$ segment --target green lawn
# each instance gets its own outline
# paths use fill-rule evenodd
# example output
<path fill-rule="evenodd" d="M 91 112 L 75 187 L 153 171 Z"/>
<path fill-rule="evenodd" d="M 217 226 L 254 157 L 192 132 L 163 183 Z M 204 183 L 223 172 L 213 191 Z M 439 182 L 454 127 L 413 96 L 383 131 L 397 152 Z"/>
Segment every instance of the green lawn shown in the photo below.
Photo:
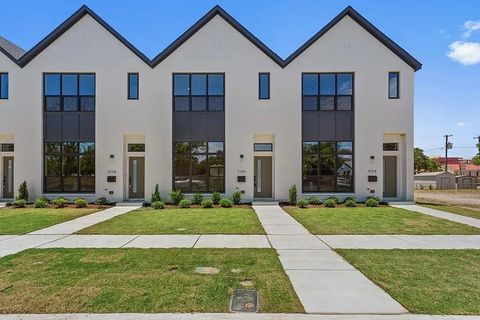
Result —
<path fill-rule="evenodd" d="M 91 313 L 132 312 L 136 313 L 171 312 L 228 312 L 230 295 L 233 289 L 242 289 L 241 281 L 250 280 L 259 292 L 261 312 L 305 312 L 302 307 L 273 249 L 31 249 L 15 255 L 6 257 L 0 260 L 0 313 Z M 195 267 L 215 267 L 221 269 L 218 274 L 207 275 L 195 273 Z"/>
<path fill-rule="evenodd" d="M 32 208 L 4 208 L 0 210 L 0 234 L 13 234 L 18 235 L 27 233 L 54 225 L 60 223 L 85 215 L 98 211 L 100 209 L 88 209 L 66 208 L 57 209 L 51 208 L 44 208 L 40 209 Z"/>
<path fill-rule="evenodd" d="M 141 208 L 82 230 L 77 233 L 84 234 L 263 234 L 265 233 L 253 209 L 247 208 L 213 208 L 209 209 L 197 208 L 182 209 L 178 208 L 170 208 L 159 210 Z"/>
<path fill-rule="evenodd" d="M 408 309 L 411 313 L 436 314 L 480 314 L 480 250 L 419 250 L 336 250 L 346 259 Z"/>
<path fill-rule="evenodd" d="M 421 204 L 422 206 L 438 210 L 445 211 L 451 213 L 462 215 L 466 216 L 480 219 L 480 210 L 475 210 L 467 208 L 455 206 L 443 205 L 425 204 Z"/>
<path fill-rule="evenodd" d="M 289 213 L 309 230 L 312 234 L 420 234 L 480 234 L 480 229 L 419 213 L 391 207 L 383 206 L 374 208 L 361 207 L 351 208 L 342 207 L 332 208 L 314 208 L 302 209 L 294 207 L 286 208 L 287 212 Z"/>

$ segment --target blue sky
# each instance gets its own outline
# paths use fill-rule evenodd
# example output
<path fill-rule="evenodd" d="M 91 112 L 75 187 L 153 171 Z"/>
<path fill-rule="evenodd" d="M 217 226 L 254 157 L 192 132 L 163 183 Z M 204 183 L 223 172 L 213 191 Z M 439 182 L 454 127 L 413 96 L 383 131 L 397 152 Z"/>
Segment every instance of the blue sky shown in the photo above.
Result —
<path fill-rule="evenodd" d="M 476 154 L 473 137 L 480 133 L 480 0 L 449 1 L 427 0 L 378 1 L 366 0 L 336 1 L 278 0 L 273 1 L 243 0 L 239 1 L 181 0 L 172 1 L 78 0 L 25 0 L 21 2 L 10 0 L 2 0 L 2 17 L 0 21 L 0 34 L 23 48 L 28 50 L 56 27 L 84 3 L 91 8 L 126 38 L 149 57 L 153 57 L 168 45 L 216 4 L 220 5 L 275 52 L 285 58 L 309 38 L 349 4 L 387 35 L 423 63 L 423 69 L 416 73 L 415 96 L 415 145 L 421 147 L 431 155 L 442 155 L 443 134 L 453 134 L 454 149 L 449 153 L 453 156 L 471 157 Z"/>

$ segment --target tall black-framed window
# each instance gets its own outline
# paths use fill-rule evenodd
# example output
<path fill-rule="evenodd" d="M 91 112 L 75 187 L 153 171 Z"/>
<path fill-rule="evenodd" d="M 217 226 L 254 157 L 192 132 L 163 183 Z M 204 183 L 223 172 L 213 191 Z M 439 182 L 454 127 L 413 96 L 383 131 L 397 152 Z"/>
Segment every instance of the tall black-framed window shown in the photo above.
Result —
<path fill-rule="evenodd" d="M 399 76 L 400 78 L 400 73 L 398 72 L 389 72 L 388 79 L 388 95 L 389 99 L 399 99 L 400 97 L 400 81 Z"/>
<path fill-rule="evenodd" d="M 139 74 L 137 73 L 128 73 L 128 99 L 131 100 L 138 100 L 139 98 Z"/>
<path fill-rule="evenodd" d="M 353 73 L 302 73 L 302 107 L 303 111 L 332 111 L 336 110 L 343 111 L 348 111 L 353 110 L 354 99 L 353 97 L 354 93 L 353 84 L 354 78 Z"/>
<path fill-rule="evenodd" d="M 82 142 L 74 141 L 72 142 L 46 142 L 44 145 L 44 189 L 46 193 L 95 193 L 95 142 Z"/>
<path fill-rule="evenodd" d="M 270 74 L 268 73 L 259 73 L 259 99 L 270 99 Z"/>
<path fill-rule="evenodd" d="M 8 99 L 9 95 L 9 80 L 8 73 L 0 73 L 0 99 Z"/>
<path fill-rule="evenodd" d="M 336 142 L 326 141 L 304 141 L 302 148 L 302 191 L 305 193 L 315 193 L 320 192 L 335 193 L 348 193 L 353 192 L 353 142 L 349 141 Z"/>
<path fill-rule="evenodd" d="M 173 188 L 186 192 L 224 192 L 225 185 L 224 174 L 225 170 L 224 155 L 224 142 L 219 141 L 215 142 L 200 142 L 173 142 Z"/>
<path fill-rule="evenodd" d="M 91 112 L 95 112 L 95 74 L 85 73 L 80 74 L 74 73 L 44 73 L 44 110 L 48 112 L 75 112 L 80 111 Z"/>
<path fill-rule="evenodd" d="M 225 78 L 224 74 L 218 73 L 183 73 L 181 74 L 173 74 L 173 105 L 174 111 L 223 111 L 225 103 Z"/>

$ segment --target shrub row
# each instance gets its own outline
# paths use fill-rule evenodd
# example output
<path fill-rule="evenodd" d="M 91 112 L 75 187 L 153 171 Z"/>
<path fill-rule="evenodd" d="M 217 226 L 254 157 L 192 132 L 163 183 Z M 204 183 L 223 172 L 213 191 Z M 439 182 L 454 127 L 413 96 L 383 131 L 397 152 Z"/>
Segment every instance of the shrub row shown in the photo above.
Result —
<path fill-rule="evenodd" d="M 296 205 L 300 208 L 306 208 L 310 205 L 319 205 L 323 203 L 317 196 L 313 196 L 308 199 L 301 199 L 296 202 Z M 336 207 L 340 202 L 340 198 L 333 196 L 328 198 L 323 201 L 324 206 L 330 208 Z M 346 197 L 343 202 L 346 207 L 357 207 L 357 201 L 355 197 Z M 377 207 L 379 204 L 379 199 L 375 197 L 371 197 L 366 200 L 365 205 L 368 207 Z"/>
<path fill-rule="evenodd" d="M 34 208 L 47 208 L 51 203 L 54 208 L 63 208 L 72 202 L 76 208 L 85 208 L 88 206 L 88 202 L 83 198 L 80 197 L 75 199 L 71 202 L 65 197 L 59 197 L 51 201 L 45 196 L 40 196 L 42 197 L 37 198 L 33 204 Z M 20 199 L 18 198 L 12 203 L 15 208 L 22 208 L 26 206 L 28 202 L 24 199 Z M 95 204 L 100 205 L 105 205 L 109 202 L 104 198 L 98 198 L 95 202 Z"/>
<path fill-rule="evenodd" d="M 221 198 L 220 192 L 213 192 L 210 199 L 204 199 L 202 193 L 195 193 L 193 196 L 192 201 L 185 199 L 183 193 L 179 190 L 175 190 L 169 193 L 170 200 L 173 204 L 182 208 L 188 208 L 192 205 L 199 205 L 203 208 L 213 208 L 214 205 L 219 205 L 224 208 L 229 208 L 233 206 L 241 203 L 241 193 L 238 191 L 234 192 L 231 199 Z M 165 209 L 165 203 L 161 201 L 160 195 L 158 189 L 158 185 L 156 185 L 151 197 L 152 201 L 150 206 L 155 209 Z"/>

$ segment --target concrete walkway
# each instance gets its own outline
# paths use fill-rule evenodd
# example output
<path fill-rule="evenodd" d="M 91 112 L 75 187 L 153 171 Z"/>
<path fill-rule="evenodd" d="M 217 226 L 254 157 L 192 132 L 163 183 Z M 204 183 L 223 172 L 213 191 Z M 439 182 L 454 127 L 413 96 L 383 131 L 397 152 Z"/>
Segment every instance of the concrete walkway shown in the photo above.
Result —
<path fill-rule="evenodd" d="M 480 249 L 480 235 L 318 235 L 318 238 L 334 249 Z"/>
<path fill-rule="evenodd" d="M 464 224 L 472 226 L 480 229 L 480 219 L 473 218 L 447 212 L 439 210 L 429 208 L 418 205 L 392 205 L 392 207 L 399 208 L 411 211 L 419 212 L 428 215 L 448 220 L 455 222 Z"/>
<path fill-rule="evenodd" d="M 279 207 L 280 206 L 255 206 L 254 207 L 272 245 L 278 251 L 280 260 L 297 294 L 307 313 L 338 314 L 398 314 L 407 313 L 407 310 L 352 266 L 316 236 L 312 235 L 299 223 Z M 348 317 L 342 319 L 353 319 L 350 315 Z M 374 319 L 369 315 L 367 319 Z"/>

